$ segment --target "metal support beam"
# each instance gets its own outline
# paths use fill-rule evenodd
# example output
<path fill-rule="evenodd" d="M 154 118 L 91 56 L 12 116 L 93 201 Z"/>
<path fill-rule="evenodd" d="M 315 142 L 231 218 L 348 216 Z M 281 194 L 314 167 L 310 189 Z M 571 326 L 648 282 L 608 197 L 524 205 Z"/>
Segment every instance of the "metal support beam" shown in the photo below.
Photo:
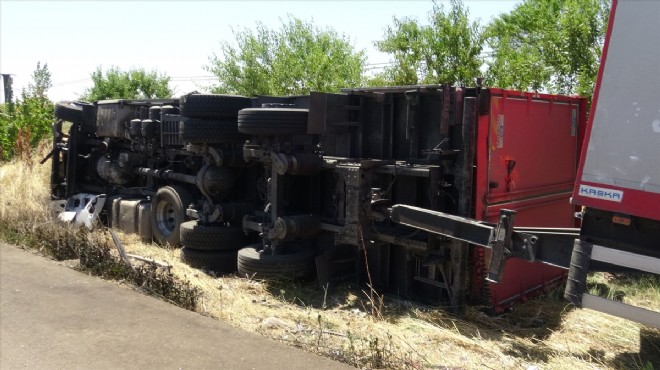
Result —
<path fill-rule="evenodd" d="M 656 258 L 643 256 L 595 245 L 588 242 L 576 239 L 574 245 L 570 268 L 564 298 L 576 306 L 591 309 L 654 327 L 660 328 L 660 312 L 653 311 L 585 293 L 587 289 L 587 277 L 591 260 L 595 260 L 616 264 L 649 272 L 657 273 L 660 269 L 660 261 Z"/>
<path fill-rule="evenodd" d="M 488 224 L 462 217 L 445 213 L 407 205 L 396 205 L 391 208 L 390 218 L 395 222 L 433 233 L 442 235 L 473 244 L 488 247 L 494 233 L 494 227 Z"/>
<path fill-rule="evenodd" d="M 395 222 L 472 244 L 490 248 L 497 244 L 497 248 L 502 248 L 503 258 L 516 257 L 532 262 L 539 262 L 568 269 L 570 264 L 573 241 L 579 237 L 579 229 L 514 228 L 512 222 L 502 226 L 504 220 L 500 219 L 503 241 L 495 243 L 500 232 L 496 230 L 500 226 L 450 214 L 407 205 L 396 205 L 391 208 L 390 218 Z M 493 264 L 493 274 L 490 278 L 496 279 L 499 273 Z M 511 219 L 513 213 L 507 212 L 507 219 Z M 510 237 L 506 238 L 508 230 L 511 231 Z M 500 264 L 504 259 L 497 258 Z"/>
<path fill-rule="evenodd" d="M 623 318 L 660 329 L 660 312 L 657 312 L 611 300 L 588 294 L 582 294 L 582 307 L 591 309 L 609 314 L 614 316 Z"/>
<path fill-rule="evenodd" d="M 390 218 L 395 222 L 472 244 L 479 245 L 493 250 L 488 276 L 488 280 L 497 282 L 501 279 L 506 258 L 514 256 L 566 268 L 569 272 L 564 298 L 579 307 L 589 308 L 650 326 L 660 328 L 660 313 L 642 308 L 586 294 L 586 282 L 591 260 L 605 262 L 653 273 L 660 274 L 660 259 L 596 245 L 580 239 L 579 229 L 549 229 L 513 228 L 514 211 L 501 210 L 498 225 L 489 224 L 458 216 L 406 205 L 396 205 L 391 208 Z"/>
<path fill-rule="evenodd" d="M 619 266 L 622 266 L 656 274 L 660 274 L 660 259 L 654 257 L 642 255 L 620 250 L 605 247 L 593 244 L 591 258 L 593 260 L 615 264 Z"/>

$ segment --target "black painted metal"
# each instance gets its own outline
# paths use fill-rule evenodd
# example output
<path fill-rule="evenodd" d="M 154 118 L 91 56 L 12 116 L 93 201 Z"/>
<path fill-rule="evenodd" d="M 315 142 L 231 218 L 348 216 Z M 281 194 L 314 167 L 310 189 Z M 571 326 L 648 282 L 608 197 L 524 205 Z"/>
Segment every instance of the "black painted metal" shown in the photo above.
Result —
<path fill-rule="evenodd" d="M 490 224 L 459 216 L 412 206 L 402 205 L 396 205 L 391 208 L 390 218 L 395 222 L 468 243 L 494 249 L 495 258 L 490 259 L 498 261 L 490 269 L 493 274 L 490 278 L 495 281 L 501 277 L 502 263 L 506 258 L 515 257 L 548 264 L 568 269 L 570 265 L 571 255 L 574 240 L 579 237 L 579 229 L 517 228 L 513 227 L 512 212 L 507 210 L 500 218 L 500 225 Z M 501 237 L 498 228 L 503 231 Z"/>
<path fill-rule="evenodd" d="M 79 124 L 75 123 L 71 126 L 69 134 L 66 158 L 66 194 L 65 196 L 67 199 L 77 193 L 78 184 L 77 177 L 78 164 L 77 162 L 78 150 L 81 143 L 79 141 Z"/>
<path fill-rule="evenodd" d="M 512 257 L 516 257 L 531 261 L 536 261 L 555 266 L 564 268 L 568 268 L 570 264 L 573 241 L 579 237 L 579 229 L 572 228 L 567 229 L 531 228 L 515 227 L 512 237 L 512 241 L 514 248 L 512 251 Z"/>
<path fill-rule="evenodd" d="M 615 216 L 622 216 L 613 212 L 587 208 L 583 216 L 581 234 L 584 240 L 590 241 L 594 244 L 601 245 L 658 258 L 660 258 L 660 248 L 658 242 L 660 239 L 660 221 L 658 221 L 631 216 L 626 216 L 630 221 L 629 225 L 612 222 Z"/>
<path fill-rule="evenodd" d="M 473 244 L 488 247 L 494 231 L 493 225 L 471 219 L 442 212 L 429 210 L 424 208 L 399 204 L 391 208 L 390 218 L 395 222 L 462 241 Z"/>
<path fill-rule="evenodd" d="M 492 252 L 487 280 L 493 282 L 497 283 L 502 280 L 504 272 L 504 265 L 507 258 L 511 255 L 513 226 L 516 212 L 511 210 L 501 209 L 499 217 L 498 224 L 494 230 L 494 236 L 489 243 L 493 252 Z"/>
<path fill-rule="evenodd" d="M 61 157 L 66 156 L 66 148 L 62 131 L 62 120 L 57 120 L 53 126 L 53 147 L 50 153 L 41 163 L 43 164 L 48 158 L 52 158 L 50 182 L 51 186 L 51 198 L 54 200 L 62 200 L 66 198 L 66 163 L 68 162 Z"/>

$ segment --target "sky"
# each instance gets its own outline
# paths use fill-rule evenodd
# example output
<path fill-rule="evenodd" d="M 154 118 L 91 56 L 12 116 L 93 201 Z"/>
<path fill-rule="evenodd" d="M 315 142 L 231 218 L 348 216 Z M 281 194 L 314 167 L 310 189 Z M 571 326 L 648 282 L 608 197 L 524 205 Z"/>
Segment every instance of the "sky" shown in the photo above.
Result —
<path fill-rule="evenodd" d="M 0 73 L 13 75 L 15 97 L 29 82 L 38 62 L 47 63 L 53 85 L 48 93 L 50 100 L 75 100 L 91 83 L 90 75 L 100 65 L 104 70 L 114 65 L 123 70 L 142 68 L 168 74 L 172 79 L 170 85 L 178 96 L 194 90 L 201 90 L 214 82 L 211 74 L 204 69 L 214 52 L 218 52 L 221 41 L 234 42 L 233 29 L 254 28 L 258 21 L 270 28 L 277 29 L 288 15 L 312 22 L 322 28 L 329 27 L 350 38 L 357 50 L 366 50 L 369 65 L 378 66 L 389 61 L 388 56 L 377 51 L 372 42 L 381 39 L 387 26 L 391 24 L 393 18 L 412 17 L 426 24 L 433 1 L 407 0 L 317 1 L 313 0 L 275 1 L 231 1 L 227 0 L 183 1 L 172 0 L 164 1 L 62 1 L 0 0 Z M 513 0 L 465 0 L 472 19 L 485 23 L 497 15 L 511 11 L 519 1 Z"/>

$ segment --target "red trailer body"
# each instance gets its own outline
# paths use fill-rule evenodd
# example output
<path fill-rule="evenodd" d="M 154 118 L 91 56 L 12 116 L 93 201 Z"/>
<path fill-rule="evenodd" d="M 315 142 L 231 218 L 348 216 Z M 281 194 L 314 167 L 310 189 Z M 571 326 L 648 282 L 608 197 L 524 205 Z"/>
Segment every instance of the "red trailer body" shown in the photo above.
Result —
<path fill-rule="evenodd" d="M 565 228 L 575 226 L 574 209 L 569 200 L 575 183 L 577 165 L 586 126 L 586 98 L 519 92 L 499 89 L 490 89 L 491 95 L 489 113 L 480 117 L 478 122 L 475 185 L 475 219 L 496 223 L 500 209 L 517 210 L 516 225 Z M 533 263 L 517 259 L 510 259 L 506 262 L 504 280 L 497 284 L 488 283 L 491 297 L 491 303 L 498 311 L 562 281 L 566 275 L 567 270 L 540 263 Z M 474 255 L 485 254 L 487 259 L 490 252 L 478 249 Z M 472 286 L 473 294 L 482 287 Z"/>
<path fill-rule="evenodd" d="M 490 286 L 490 304 L 501 310 L 553 282 L 562 280 L 563 274 L 556 266 L 569 271 L 563 298 L 573 304 L 660 328 L 660 312 L 588 294 L 588 274 L 597 271 L 634 271 L 660 275 L 660 85 L 659 76 L 660 44 L 654 38 L 660 13 L 660 1 L 614 1 L 589 122 L 586 126 L 586 103 L 584 99 L 523 93 L 491 89 L 478 118 L 475 157 L 473 215 L 468 217 L 399 205 L 392 207 L 391 217 L 394 221 L 477 246 L 472 253 L 472 276 L 470 289 L 473 297 L 483 296 L 484 281 L 499 282 Z M 579 225 L 574 224 L 573 213 L 581 219 Z M 581 151 L 578 172 L 576 159 Z"/>

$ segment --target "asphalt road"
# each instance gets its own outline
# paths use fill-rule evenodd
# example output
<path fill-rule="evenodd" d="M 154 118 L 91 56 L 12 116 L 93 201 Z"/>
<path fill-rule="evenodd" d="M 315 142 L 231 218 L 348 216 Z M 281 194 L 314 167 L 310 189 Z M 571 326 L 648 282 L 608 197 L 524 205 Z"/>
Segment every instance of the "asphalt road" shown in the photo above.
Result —
<path fill-rule="evenodd" d="M 314 355 L 230 326 L 220 321 L 179 308 L 159 300 L 73 270 L 55 262 L 9 245 L 0 244 L 0 369 L 245 369 L 352 369 L 347 365 Z"/>

